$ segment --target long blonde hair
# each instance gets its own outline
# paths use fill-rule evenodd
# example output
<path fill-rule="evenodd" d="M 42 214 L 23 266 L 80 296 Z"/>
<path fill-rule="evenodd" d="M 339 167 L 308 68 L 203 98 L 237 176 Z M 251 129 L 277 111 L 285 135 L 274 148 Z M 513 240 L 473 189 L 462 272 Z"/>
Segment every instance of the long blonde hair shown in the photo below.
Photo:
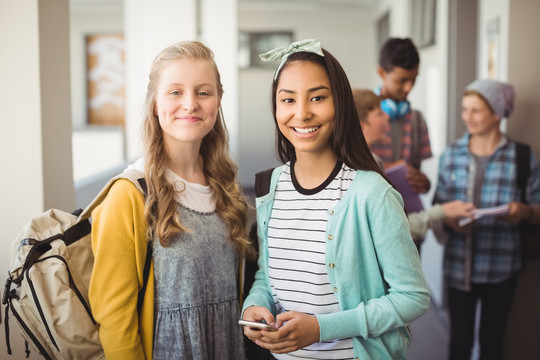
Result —
<path fill-rule="evenodd" d="M 145 150 L 145 176 L 148 190 L 145 207 L 145 215 L 148 225 L 149 236 L 153 239 L 157 237 L 163 246 L 167 246 L 173 237 L 178 234 L 189 230 L 184 227 L 178 215 L 174 187 L 166 176 L 170 160 L 165 147 L 163 133 L 155 111 L 157 87 L 162 69 L 172 61 L 184 59 L 196 59 L 209 62 L 213 65 L 216 74 L 218 93 L 220 97 L 224 93 L 219 72 L 214 60 L 213 52 L 202 43 L 195 41 L 187 41 L 177 43 L 166 48 L 153 61 L 150 72 L 145 104 L 145 114 L 143 128 L 143 138 Z M 236 181 L 237 167 L 229 155 L 228 135 L 220 106 L 214 127 L 202 140 L 200 152 L 203 162 L 203 168 L 204 174 L 215 195 L 216 201 L 216 212 L 227 224 L 229 237 L 241 256 L 252 251 L 247 236 L 247 203 Z"/>

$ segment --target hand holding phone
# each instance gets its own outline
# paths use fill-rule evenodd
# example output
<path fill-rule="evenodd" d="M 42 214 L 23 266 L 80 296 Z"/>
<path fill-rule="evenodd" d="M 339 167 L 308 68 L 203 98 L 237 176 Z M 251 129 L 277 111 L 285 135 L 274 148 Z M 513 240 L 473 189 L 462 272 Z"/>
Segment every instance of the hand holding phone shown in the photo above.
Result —
<path fill-rule="evenodd" d="M 275 327 L 266 323 L 249 321 L 243 320 L 239 320 L 238 323 L 243 326 L 247 326 L 256 330 L 276 331 L 279 330 Z"/>

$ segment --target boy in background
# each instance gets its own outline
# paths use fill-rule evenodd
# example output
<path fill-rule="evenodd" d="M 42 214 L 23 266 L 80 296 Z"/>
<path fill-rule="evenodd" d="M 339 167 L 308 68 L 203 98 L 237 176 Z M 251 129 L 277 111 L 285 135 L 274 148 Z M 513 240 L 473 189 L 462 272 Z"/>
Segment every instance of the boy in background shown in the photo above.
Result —
<path fill-rule="evenodd" d="M 430 188 L 430 182 L 426 175 L 420 171 L 422 161 L 432 156 L 428 131 L 426 123 L 420 111 L 412 109 L 410 103 L 407 98 L 415 83 L 419 70 L 419 54 L 412 40 L 408 38 L 390 38 L 385 43 L 380 52 L 378 72 L 383 84 L 374 91 L 381 97 L 381 107 L 390 117 L 390 129 L 384 138 L 371 146 L 372 152 L 379 156 L 387 167 L 400 160 L 405 160 L 408 165 L 408 181 L 417 193 L 427 193 Z"/>

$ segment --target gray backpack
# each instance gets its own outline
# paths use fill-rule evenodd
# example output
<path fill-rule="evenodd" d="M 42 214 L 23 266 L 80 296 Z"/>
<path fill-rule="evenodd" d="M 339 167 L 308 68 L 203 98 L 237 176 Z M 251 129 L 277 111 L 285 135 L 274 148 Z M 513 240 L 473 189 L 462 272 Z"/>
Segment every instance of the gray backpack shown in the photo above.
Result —
<path fill-rule="evenodd" d="M 129 179 L 144 195 L 145 185 L 143 174 L 135 170 L 127 170 L 109 181 L 86 209 L 68 213 L 55 209 L 51 209 L 35 217 L 28 222 L 12 243 L 10 269 L 3 296 L 2 303 L 6 306 L 5 327 L 7 351 L 11 356 L 9 336 L 9 320 L 14 319 L 27 343 L 31 343 L 45 359 L 105 359 L 98 333 L 99 326 L 93 318 L 88 298 L 88 290 L 94 262 L 94 258 L 91 245 L 91 213 L 106 197 L 111 186 L 117 179 Z M 138 310 L 140 310 L 150 268 L 151 250 L 149 241 L 144 270 L 144 285 L 139 294 Z"/>

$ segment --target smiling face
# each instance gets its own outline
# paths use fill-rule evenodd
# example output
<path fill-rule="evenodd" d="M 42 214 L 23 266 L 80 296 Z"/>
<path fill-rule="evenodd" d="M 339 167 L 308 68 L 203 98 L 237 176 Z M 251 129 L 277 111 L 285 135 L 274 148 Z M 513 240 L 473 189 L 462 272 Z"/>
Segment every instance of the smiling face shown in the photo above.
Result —
<path fill-rule="evenodd" d="M 493 132 L 498 132 L 500 120 L 498 116 L 494 114 L 486 102 L 479 96 L 475 94 L 472 94 L 463 96 L 461 115 L 469 133 L 471 136 L 480 135 L 487 135 Z"/>
<path fill-rule="evenodd" d="M 280 131 L 294 146 L 297 158 L 307 154 L 319 156 L 332 152 L 330 141 L 334 127 L 334 103 L 329 79 L 325 71 L 321 66 L 308 61 L 294 61 L 282 70 L 276 92 L 276 120 Z"/>
<path fill-rule="evenodd" d="M 163 67 L 157 87 L 155 102 L 155 112 L 159 119 L 159 123 L 163 132 L 165 145 L 168 149 L 175 144 L 188 143 L 199 146 L 202 140 L 213 128 L 217 118 L 221 98 L 218 93 L 217 80 L 215 69 L 210 61 L 194 59 L 182 59 L 171 61 Z"/>

